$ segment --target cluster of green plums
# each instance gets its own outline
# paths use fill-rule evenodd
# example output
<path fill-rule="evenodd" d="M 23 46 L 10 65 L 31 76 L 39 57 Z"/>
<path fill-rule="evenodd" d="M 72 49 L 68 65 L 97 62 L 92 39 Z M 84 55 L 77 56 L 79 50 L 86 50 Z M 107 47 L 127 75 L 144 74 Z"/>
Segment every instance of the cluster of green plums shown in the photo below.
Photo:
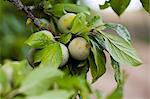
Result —
<path fill-rule="evenodd" d="M 88 56 L 90 52 L 90 47 L 87 45 L 89 45 L 87 41 L 87 40 L 82 37 L 76 37 L 72 39 L 69 43 L 67 47 L 65 44 L 61 43 L 60 42 L 60 46 L 62 51 L 62 62 L 60 66 L 64 66 L 68 61 L 69 57 L 71 57 L 76 60 L 81 61 L 87 59 Z M 64 15 L 58 20 L 58 29 L 63 33 L 68 33 L 71 27 L 73 21 L 76 15 L 77 14 L 72 13 L 68 13 Z M 55 37 L 52 34 L 52 33 L 46 30 L 42 30 L 44 31 L 40 31 L 46 34 L 50 39 L 55 41 Z"/>

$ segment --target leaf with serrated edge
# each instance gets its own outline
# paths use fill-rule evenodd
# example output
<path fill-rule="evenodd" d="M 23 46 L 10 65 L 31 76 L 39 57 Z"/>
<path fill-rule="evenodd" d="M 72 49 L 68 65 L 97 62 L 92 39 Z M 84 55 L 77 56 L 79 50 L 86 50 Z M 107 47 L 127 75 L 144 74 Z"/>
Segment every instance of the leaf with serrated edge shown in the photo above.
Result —
<path fill-rule="evenodd" d="M 28 96 L 27 99 L 68 99 L 75 93 L 73 91 L 61 90 L 54 90 L 52 91 L 48 91 L 42 94 L 34 96 Z"/>
<path fill-rule="evenodd" d="M 99 16 L 96 16 L 92 17 L 92 18 L 89 22 L 88 24 L 90 28 L 91 27 L 93 29 L 103 26 L 104 24 L 101 17 Z"/>
<path fill-rule="evenodd" d="M 75 34 L 85 29 L 83 28 L 86 28 L 86 23 L 87 25 L 86 19 L 86 15 L 84 13 L 81 13 L 77 14 L 73 22 L 72 27 L 70 31 L 71 33 Z"/>
<path fill-rule="evenodd" d="M 94 56 L 95 65 L 92 66 L 95 66 L 96 65 L 95 69 L 90 69 L 93 70 L 97 70 L 95 71 L 91 71 L 93 78 L 93 82 L 92 80 L 93 83 L 106 72 L 106 67 L 105 66 L 106 62 L 105 55 L 102 49 L 99 48 L 97 44 L 93 41 L 91 39 L 91 42 L 93 46 L 91 49 L 92 52 Z M 96 76 L 94 72 L 98 73 L 96 74 Z"/>
<path fill-rule="evenodd" d="M 7 77 L 6 72 L 4 72 L 4 69 L 3 71 L 1 67 L 0 70 L 0 95 L 3 94 L 5 94 L 11 90 L 11 87 L 9 81 Z"/>
<path fill-rule="evenodd" d="M 114 76 L 116 81 L 118 85 L 121 83 L 121 77 L 120 68 L 120 64 L 111 57 L 111 63 L 114 70 Z"/>
<path fill-rule="evenodd" d="M 52 38 L 40 31 L 38 32 L 33 34 L 25 41 L 25 45 L 26 44 L 34 48 L 42 48 L 51 43 L 52 43 L 53 38 Z"/>
<path fill-rule="evenodd" d="M 57 66 L 58 68 L 62 61 L 62 53 L 61 48 L 59 43 L 53 43 L 55 44 L 51 44 L 46 47 L 43 49 L 42 48 L 41 64 L 45 65 L 49 65 L 57 68 Z"/>
<path fill-rule="evenodd" d="M 67 12 L 75 13 L 79 13 L 84 12 L 82 13 L 90 14 L 89 11 L 90 9 L 87 7 L 82 5 L 82 6 L 74 4 L 64 3 L 59 3 L 61 4 L 57 4 L 53 6 L 50 10 L 48 9 L 44 9 L 47 11 L 45 12 L 49 14 L 50 13 L 51 14 L 52 12 L 55 16 L 60 17 L 66 13 Z"/>
<path fill-rule="evenodd" d="M 72 38 L 72 34 L 70 33 L 64 33 L 66 34 L 62 34 L 60 37 L 59 41 L 65 44 L 67 44 L 70 40 Z"/>
<path fill-rule="evenodd" d="M 48 88 L 57 77 L 62 76 L 62 72 L 51 66 L 44 67 L 42 66 L 40 67 L 39 67 L 33 70 L 25 79 L 22 83 L 21 87 L 19 88 L 19 92 L 22 93 L 26 94 L 27 95 L 34 95 L 39 94 L 47 90 Z"/>
<path fill-rule="evenodd" d="M 128 41 L 131 41 L 131 37 L 129 32 L 128 31 L 126 27 L 120 24 L 111 23 L 108 23 L 104 25 L 109 29 L 111 29 L 117 32 L 117 34 L 123 38 L 124 39 Z"/>
<path fill-rule="evenodd" d="M 59 86 L 64 89 L 75 89 L 76 91 L 80 91 L 80 94 L 83 99 L 87 99 L 87 97 L 91 91 L 91 90 L 86 80 L 80 77 L 74 76 L 71 77 L 67 76 L 67 77 L 60 79 L 59 78 L 57 82 L 58 86 Z M 66 83 L 67 81 L 67 85 Z"/>
<path fill-rule="evenodd" d="M 125 71 L 121 72 L 120 78 L 121 76 L 120 83 L 116 85 L 118 86 L 107 96 L 106 97 L 105 99 L 123 99 L 123 89 L 125 82 L 127 78 L 127 76 L 125 72 L 123 72 Z"/>
<path fill-rule="evenodd" d="M 103 32 L 104 37 L 105 41 L 105 45 L 107 50 L 110 54 L 117 62 L 130 65 L 135 66 L 137 66 L 141 64 L 142 63 L 141 61 L 136 54 L 136 52 L 134 48 L 132 47 L 130 42 L 128 42 L 122 38 L 117 36 L 112 35 L 109 33 L 105 33 Z"/>

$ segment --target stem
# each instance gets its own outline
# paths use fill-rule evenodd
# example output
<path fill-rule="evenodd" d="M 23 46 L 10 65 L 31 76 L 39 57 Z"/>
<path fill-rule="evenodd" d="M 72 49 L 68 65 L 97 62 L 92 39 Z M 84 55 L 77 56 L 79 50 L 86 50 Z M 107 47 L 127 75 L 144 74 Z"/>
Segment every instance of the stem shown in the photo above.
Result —
<path fill-rule="evenodd" d="M 42 22 L 32 14 L 31 10 L 26 6 L 22 4 L 23 3 L 19 0 L 7 0 L 14 5 L 20 10 L 26 13 L 27 17 L 31 19 L 35 26 L 39 28 L 41 30 L 47 30 L 51 32 L 52 34 L 56 36 L 58 34 L 53 31 L 52 30 L 50 27 L 43 27 L 41 26 Z"/>
<path fill-rule="evenodd" d="M 36 26 L 40 28 L 41 28 L 40 24 L 41 22 L 35 17 L 34 16 L 30 11 L 28 7 L 24 6 L 20 0 L 7 0 L 14 5 L 20 10 L 26 13 L 28 18 L 30 18 L 33 22 L 35 25 Z"/>
<path fill-rule="evenodd" d="M 100 26 L 95 27 L 95 29 L 99 28 L 105 25 L 98 25 Z"/>

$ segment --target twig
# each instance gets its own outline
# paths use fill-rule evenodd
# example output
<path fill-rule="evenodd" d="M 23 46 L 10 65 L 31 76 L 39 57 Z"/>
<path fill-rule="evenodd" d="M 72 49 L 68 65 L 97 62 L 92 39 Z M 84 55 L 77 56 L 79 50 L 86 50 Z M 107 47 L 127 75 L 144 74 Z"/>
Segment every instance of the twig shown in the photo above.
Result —
<path fill-rule="evenodd" d="M 34 16 L 30 11 L 28 8 L 29 7 L 24 6 L 20 0 L 7 0 L 14 5 L 20 10 L 24 11 L 27 15 L 28 19 L 29 17 L 37 27 L 41 28 L 40 24 L 41 22 L 35 17 Z"/>
<path fill-rule="evenodd" d="M 14 5 L 20 10 L 26 13 L 27 17 L 31 19 L 35 26 L 39 28 L 41 30 L 47 30 L 54 34 L 55 35 L 56 35 L 58 34 L 53 31 L 52 30 L 50 27 L 43 27 L 41 26 L 42 22 L 32 14 L 31 10 L 26 6 L 22 4 L 23 3 L 19 0 L 7 0 Z"/>

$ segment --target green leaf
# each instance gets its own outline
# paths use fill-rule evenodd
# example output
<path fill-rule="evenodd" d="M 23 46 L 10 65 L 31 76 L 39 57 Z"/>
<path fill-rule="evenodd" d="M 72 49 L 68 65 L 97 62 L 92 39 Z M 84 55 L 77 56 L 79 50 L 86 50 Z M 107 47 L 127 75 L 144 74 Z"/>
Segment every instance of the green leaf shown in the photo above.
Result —
<path fill-rule="evenodd" d="M 82 61 L 78 61 L 76 60 L 70 59 L 67 66 L 63 67 L 64 71 L 65 71 L 71 75 L 78 76 L 84 78 L 88 77 L 87 76 L 87 72 L 89 71 L 88 61 L 86 60 Z"/>
<path fill-rule="evenodd" d="M 34 96 L 29 96 L 25 99 L 70 99 L 70 97 L 75 93 L 73 91 L 59 90 L 54 90 L 52 91 L 48 91 L 42 94 Z"/>
<path fill-rule="evenodd" d="M 58 79 L 56 78 L 62 76 L 62 72 L 61 72 L 55 68 L 54 68 L 51 66 L 47 66 L 45 67 L 39 67 L 33 70 L 25 79 L 22 83 L 21 87 L 19 88 L 19 92 L 22 93 L 26 94 L 27 95 L 35 95 L 40 94 L 44 92 L 51 86 L 55 79 Z"/>
<path fill-rule="evenodd" d="M 13 75 L 13 79 L 14 85 L 15 87 L 19 87 L 22 82 L 27 74 L 31 71 L 31 67 L 30 69 L 29 66 L 28 66 L 26 61 L 20 61 L 18 62 L 13 62 L 12 65 L 14 69 Z"/>
<path fill-rule="evenodd" d="M 53 43 L 55 44 L 51 44 L 46 47 L 43 49 L 42 49 L 40 53 L 42 54 L 41 57 L 39 57 L 41 60 L 41 64 L 43 64 L 45 66 L 52 66 L 57 68 L 57 66 L 58 68 L 62 61 L 62 51 L 59 43 Z"/>
<path fill-rule="evenodd" d="M 97 68 L 98 68 L 95 63 L 94 58 L 94 57 L 90 52 L 90 55 L 88 59 L 89 61 L 90 69 L 92 76 L 93 77 L 92 82 L 96 81 L 97 78 L 98 80 L 97 74 L 98 76 L 97 72 L 98 72 Z"/>
<path fill-rule="evenodd" d="M 52 43 L 52 39 L 53 40 L 51 37 L 40 31 L 38 32 L 33 34 L 25 41 L 25 45 L 26 44 L 34 48 L 42 48 L 46 46 L 51 43 Z"/>
<path fill-rule="evenodd" d="M 107 50 L 113 58 L 115 60 L 120 63 L 126 64 L 134 66 L 137 66 L 141 64 L 142 63 L 140 59 L 138 57 L 135 50 L 132 46 L 130 42 L 128 42 L 122 38 L 117 36 L 112 35 L 108 33 L 103 33 L 105 41 L 105 45 Z"/>
<path fill-rule="evenodd" d="M 68 12 L 69 14 L 69 12 L 74 13 L 80 13 L 81 12 L 89 14 L 89 8 L 85 6 L 76 5 L 76 4 L 65 3 L 62 3 L 54 5 L 51 9 L 45 9 L 47 13 L 53 13 L 55 16 L 60 17 L 66 13 Z"/>
<path fill-rule="evenodd" d="M 91 27 L 93 29 L 97 29 L 102 27 L 104 24 L 101 17 L 99 16 L 94 16 L 89 22 L 88 24 L 90 28 Z"/>
<path fill-rule="evenodd" d="M 102 5 L 99 5 L 100 9 L 105 9 L 109 7 L 110 7 L 110 0 L 108 1 L 104 1 L 106 2 Z"/>
<path fill-rule="evenodd" d="M 67 44 L 70 40 L 72 38 L 72 34 L 70 33 L 64 33 L 66 34 L 62 34 L 60 37 L 59 41 L 65 44 Z"/>
<path fill-rule="evenodd" d="M 147 12 L 150 13 L 150 0 L 140 0 L 142 4 L 142 5 Z"/>
<path fill-rule="evenodd" d="M 92 37 L 92 40 L 98 44 L 102 49 L 106 49 L 103 36 L 102 34 L 98 34 L 98 33 Z"/>
<path fill-rule="evenodd" d="M 105 98 L 107 99 L 123 99 L 123 89 L 125 81 L 127 77 L 127 76 L 123 71 L 120 76 L 121 77 L 120 84 L 118 84 L 116 88 Z"/>
<path fill-rule="evenodd" d="M 43 55 L 43 50 L 39 49 L 41 50 L 35 50 L 34 53 L 33 58 L 33 62 L 36 63 L 41 62 L 42 58 L 41 56 Z"/>
<path fill-rule="evenodd" d="M 58 4 L 54 5 L 51 9 L 43 9 L 46 11 L 44 12 L 50 15 L 53 14 L 58 17 L 60 17 L 64 15 L 65 13 L 64 5 Z"/>
<path fill-rule="evenodd" d="M 119 86 L 105 99 L 123 99 L 123 86 Z"/>
<path fill-rule="evenodd" d="M 110 3 L 110 4 L 112 8 L 116 13 L 116 14 L 120 16 L 126 9 L 128 6 L 131 0 L 111 0 Z"/>
<path fill-rule="evenodd" d="M 95 44 L 95 42 L 91 40 L 91 41 L 93 48 L 92 46 L 91 50 L 93 54 L 93 57 L 92 54 L 89 58 L 91 73 L 93 78 L 92 83 L 93 83 L 106 72 L 106 66 L 105 68 L 106 60 L 105 55 L 103 51 L 97 44 L 96 42 Z"/>
<path fill-rule="evenodd" d="M 9 81 L 5 72 L 0 68 L 0 95 L 3 94 L 5 94 L 11 90 L 11 87 Z"/>
<path fill-rule="evenodd" d="M 27 61 L 23 60 L 24 61 L 13 61 L 7 60 L 3 66 L 2 69 L 6 74 L 7 76 L 7 78 L 9 81 L 10 82 L 13 84 L 13 88 L 18 88 L 25 77 L 28 73 L 29 71 L 30 73 L 31 69 L 27 64 Z"/>
<path fill-rule="evenodd" d="M 86 32 L 77 34 L 77 36 L 83 37 L 83 38 L 87 40 L 88 43 L 90 39 L 89 36 L 89 30 L 88 32 L 84 33 Z"/>
<path fill-rule="evenodd" d="M 83 12 L 82 13 L 90 14 L 90 11 L 89 13 L 90 9 L 86 6 L 85 6 L 81 5 L 83 6 L 75 4 L 71 4 L 67 3 L 69 4 L 64 4 L 64 7 L 65 11 L 70 12 L 79 13 Z"/>
<path fill-rule="evenodd" d="M 126 27 L 120 24 L 111 23 L 108 23 L 104 25 L 109 29 L 111 29 L 117 32 L 117 34 L 121 36 L 121 37 L 127 41 L 131 41 L 131 37 L 129 32 L 128 31 Z"/>
<path fill-rule="evenodd" d="M 82 36 L 83 37 L 87 35 L 88 35 L 91 30 L 92 29 L 86 26 L 83 26 L 85 27 L 80 30 L 82 31 L 79 31 L 76 35 Z"/>
<path fill-rule="evenodd" d="M 86 15 L 84 13 L 80 13 L 78 14 L 77 14 L 73 22 L 72 27 L 70 31 L 71 33 L 75 34 L 81 31 L 86 28 L 87 23 L 86 19 Z"/>
<path fill-rule="evenodd" d="M 91 90 L 86 80 L 80 77 L 72 76 L 73 77 L 68 76 L 67 77 L 60 79 L 58 79 L 57 83 L 60 88 L 69 90 L 73 90 L 73 89 L 78 92 L 79 91 L 82 98 L 83 99 L 87 99 L 88 96 L 91 91 Z M 67 85 L 66 83 L 67 81 Z"/>
<path fill-rule="evenodd" d="M 120 66 L 118 62 L 116 61 L 111 57 L 111 63 L 114 70 L 114 76 L 116 81 L 118 85 L 121 83 L 121 79 Z"/>
<path fill-rule="evenodd" d="M 1 69 L 5 72 L 6 75 L 8 80 L 9 80 L 11 83 L 13 79 L 14 67 L 12 65 L 10 60 L 6 60 L 4 64 Z"/>

